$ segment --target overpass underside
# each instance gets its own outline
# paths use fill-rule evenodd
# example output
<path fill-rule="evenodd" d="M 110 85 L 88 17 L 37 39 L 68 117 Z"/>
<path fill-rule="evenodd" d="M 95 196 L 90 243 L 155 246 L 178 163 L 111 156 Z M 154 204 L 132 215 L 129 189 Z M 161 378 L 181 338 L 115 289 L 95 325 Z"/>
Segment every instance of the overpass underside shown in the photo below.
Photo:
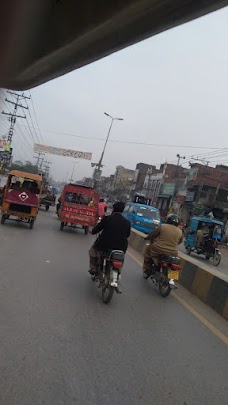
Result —
<path fill-rule="evenodd" d="M 0 44 L 1 65 L 0 70 L 0 86 L 20 90 L 33 87 L 90 63 L 144 39 L 214 11 L 228 5 L 228 0 L 92 0 L 77 1 L 73 0 L 19 0 L 12 2 L 8 0 L 2 8 L 1 35 L 4 39 Z"/>

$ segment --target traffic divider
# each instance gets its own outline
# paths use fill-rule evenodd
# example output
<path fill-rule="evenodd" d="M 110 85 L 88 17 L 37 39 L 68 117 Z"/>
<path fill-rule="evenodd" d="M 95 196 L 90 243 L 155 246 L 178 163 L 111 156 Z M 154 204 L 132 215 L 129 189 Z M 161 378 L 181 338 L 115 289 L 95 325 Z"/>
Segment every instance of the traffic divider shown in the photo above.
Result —
<path fill-rule="evenodd" d="M 213 269 L 203 268 L 203 265 L 199 266 L 196 259 L 187 256 L 179 251 L 179 256 L 181 260 L 181 269 L 179 283 L 193 294 L 195 295 L 221 315 L 228 320 L 228 276 L 226 276 Z M 135 250 L 143 255 L 146 247 L 145 234 L 132 228 L 129 240 L 129 245 Z"/>

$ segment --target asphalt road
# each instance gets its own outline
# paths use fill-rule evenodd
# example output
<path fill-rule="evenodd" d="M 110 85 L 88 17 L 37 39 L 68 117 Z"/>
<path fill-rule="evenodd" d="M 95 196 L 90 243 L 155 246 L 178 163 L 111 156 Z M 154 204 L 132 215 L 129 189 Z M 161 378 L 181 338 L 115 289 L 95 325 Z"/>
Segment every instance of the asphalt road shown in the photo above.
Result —
<path fill-rule="evenodd" d="M 123 273 L 122 296 L 115 295 L 110 305 L 104 305 L 101 300 L 100 291 L 91 280 L 87 272 L 88 266 L 88 249 L 93 240 L 93 236 L 85 236 L 81 230 L 70 230 L 59 231 L 59 223 L 53 212 L 41 212 L 33 230 L 29 229 L 26 225 L 8 222 L 0 227 L 1 264 L 0 275 L 0 405 L 69 405 L 73 404 L 94 405 L 217 405 L 226 405 L 228 396 L 227 375 L 228 369 L 227 346 L 172 296 L 165 300 L 159 295 L 157 289 L 149 282 L 142 279 L 139 265 L 127 255 Z"/>

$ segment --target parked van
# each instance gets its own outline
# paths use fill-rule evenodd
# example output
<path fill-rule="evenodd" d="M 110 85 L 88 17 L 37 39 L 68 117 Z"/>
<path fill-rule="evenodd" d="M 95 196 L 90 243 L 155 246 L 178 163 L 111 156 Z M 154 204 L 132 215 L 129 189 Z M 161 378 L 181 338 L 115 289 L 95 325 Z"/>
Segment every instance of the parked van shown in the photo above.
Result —
<path fill-rule="evenodd" d="M 138 230 L 147 234 L 148 234 L 154 230 L 157 226 L 161 224 L 161 219 L 159 210 L 151 206 L 137 203 L 132 203 L 130 202 L 126 204 L 123 214 L 123 216 L 131 222 L 132 227 Z"/>

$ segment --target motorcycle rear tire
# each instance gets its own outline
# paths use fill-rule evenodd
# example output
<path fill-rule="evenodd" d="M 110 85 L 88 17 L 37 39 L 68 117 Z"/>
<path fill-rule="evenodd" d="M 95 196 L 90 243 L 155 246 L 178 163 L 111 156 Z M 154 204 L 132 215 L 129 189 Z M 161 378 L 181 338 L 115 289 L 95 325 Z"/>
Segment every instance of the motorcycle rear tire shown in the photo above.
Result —
<path fill-rule="evenodd" d="M 115 288 L 110 286 L 109 284 L 107 287 L 103 287 L 102 290 L 102 299 L 103 303 L 108 304 L 111 300 L 113 296 Z"/>
<path fill-rule="evenodd" d="M 218 266 L 220 264 L 221 260 L 221 254 L 215 253 L 213 257 L 213 264 L 214 266 Z"/>
<path fill-rule="evenodd" d="M 159 284 L 159 291 L 162 297 L 164 298 L 168 297 L 171 292 L 171 289 L 169 285 L 165 284 Z M 163 288 L 166 287 L 166 289 Z"/>

